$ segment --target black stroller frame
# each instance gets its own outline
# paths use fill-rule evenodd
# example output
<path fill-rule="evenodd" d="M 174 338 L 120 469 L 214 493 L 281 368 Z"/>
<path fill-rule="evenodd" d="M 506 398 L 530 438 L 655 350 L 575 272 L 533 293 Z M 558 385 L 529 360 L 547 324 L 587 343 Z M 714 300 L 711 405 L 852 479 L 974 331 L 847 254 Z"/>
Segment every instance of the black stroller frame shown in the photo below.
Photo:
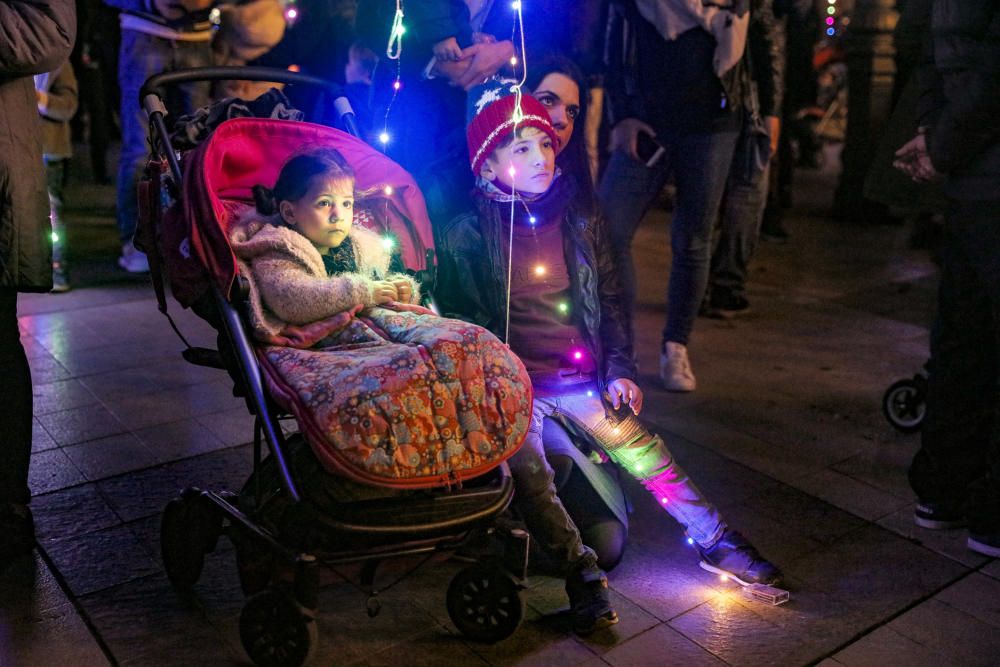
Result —
<path fill-rule="evenodd" d="M 170 320 L 187 347 L 182 354 L 189 363 L 228 370 L 255 419 L 253 457 L 254 474 L 243 495 L 254 499 L 248 503 L 234 493 L 188 488 L 166 505 L 161 522 L 161 548 L 166 572 L 175 589 L 189 591 L 199 580 L 206 554 L 214 551 L 219 537 L 224 534 L 236 545 L 237 559 L 251 559 L 240 571 L 242 588 L 250 596 L 240 615 L 240 637 L 249 657 L 258 665 L 298 666 L 306 663 L 314 655 L 318 639 L 316 620 L 321 566 L 363 562 L 360 587 L 369 589 L 368 614 L 374 617 L 380 605 L 371 590 L 378 565 L 384 559 L 425 554 L 425 561 L 438 552 L 455 550 L 468 542 L 472 533 L 485 529 L 503 546 L 492 555 L 460 571 L 450 583 L 446 597 L 449 615 L 462 634 L 476 641 L 495 642 L 510 636 L 519 625 L 525 609 L 520 595 L 526 575 L 529 536 L 522 530 L 494 525 L 495 518 L 508 507 L 514 491 L 509 469 L 505 463 L 479 479 L 462 486 L 352 504 L 352 511 L 341 517 L 325 515 L 298 484 L 288 442 L 281 429 L 279 409 L 269 397 L 242 314 L 248 292 L 244 280 L 238 276 L 231 294 L 223 294 L 212 280 L 211 297 L 194 309 L 219 331 L 219 350 L 191 347 Z M 175 188 L 183 183 L 180 156 L 171 146 L 163 100 L 167 87 L 196 81 L 247 80 L 310 86 L 322 91 L 316 105 L 331 99 L 345 130 L 358 137 L 353 111 L 337 84 L 295 72 L 258 67 L 216 67 L 175 71 L 150 77 L 142 87 L 139 102 L 149 116 L 152 160 L 165 161 Z M 260 520 L 264 499 L 260 483 L 261 469 L 269 464 L 276 469 L 282 493 L 290 508 L 282 516 L 300 520 L 309 527 L 297 532 L 311 536 L 305 545 Z M 168 317 L 162 277 L 163 260 L 155 241 L 147 248 L 160 310 Z M 280 581 L 279 572 L 292 573 L 292 583 Z M 271 461 L 263 461 L 263 442 L 267 443 Z M 321 545 L 314 542 L 317 529 L 325 535 Z M 365 523 L 365 510 L 370 506 L 373 520 Z M 147 236 L 159 240 L 155 226 Z"/>

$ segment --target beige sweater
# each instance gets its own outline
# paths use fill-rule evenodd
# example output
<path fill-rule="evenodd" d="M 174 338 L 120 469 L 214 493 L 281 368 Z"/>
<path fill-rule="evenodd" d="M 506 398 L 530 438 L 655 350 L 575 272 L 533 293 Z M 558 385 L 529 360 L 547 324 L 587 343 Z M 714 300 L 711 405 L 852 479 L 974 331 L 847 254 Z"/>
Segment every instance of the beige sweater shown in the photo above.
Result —
<path fill-rule="evenodd" d="M 374 306 L 373 285 L 377 280 L 408 281 L 412 286 L 412 303 L 419 302 L 419 286 L 410 276 L 388 273 L 390 255 L 383 246 L 382 240 L 375 232 L 355 226 L 350 234 L 355 249 L 358 272 L 328 276 L 320 253 L 307 238 L 281 223 L 278 217 L 264 218 L 253 211 L 237 224 L 230 233 L 230 242 L 238 261 L 240 272 L 250 282 L 250 316 L 255 335 L 266 342 L 290 344 L 285 339 L 300 340 L 303 329 L 329 321 L 341 322 L 334 317 L 349 311 Z"/>

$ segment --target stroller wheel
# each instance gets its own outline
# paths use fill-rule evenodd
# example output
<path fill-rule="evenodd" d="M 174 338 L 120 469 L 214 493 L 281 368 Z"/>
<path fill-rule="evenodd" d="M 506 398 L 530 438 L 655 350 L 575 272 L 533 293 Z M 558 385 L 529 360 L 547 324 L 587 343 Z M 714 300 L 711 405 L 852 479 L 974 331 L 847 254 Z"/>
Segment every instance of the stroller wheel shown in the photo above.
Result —
<path fill-rule="evenodd" d="M 222 517 L 205 503 L 201 502 L 198 489 L 187 489 L 181 496 L 170 501 L 165 508 L 161 521 L 161 552 L 167 576 L 176 589 L 183 590 L 190 589 L 197 581 L 203 569 L 205 554 L 213 551 L 222 529 Z"/>
<path fill-rule="evenodd" d="M 507 638 L 519 627 L 524 614 L 524 603 L 520 594 L 520 588 L 511 576 L 500 568 L 476 564 L 462 570 L 452 579 L 447 592 L 447 610 L 452 621 L 463 635 L 473 640 L 489 643 L 497 642 Z"/>
<path fill-rule="evenodd" d="M 891 425 L 902 433 L 912 433 L 918 431 L 926 413 L 926 379 L 918 375 L 918 378 L 900 380 L 892 384 L 885 392 L 882 402 L 883 413 Z"/>
<path fill-rule="evenodd" d="M 268 589 L 253 596 L 248 600 L 241 613 L 239 625 L 241 641 L 246 652 L 255 665 L 262 667 L 298 667 L 307 663 L 313 655 L 318 644 L 318 628 L 313 618 L 305 614 L 290 592 L 277 589 Z"/>

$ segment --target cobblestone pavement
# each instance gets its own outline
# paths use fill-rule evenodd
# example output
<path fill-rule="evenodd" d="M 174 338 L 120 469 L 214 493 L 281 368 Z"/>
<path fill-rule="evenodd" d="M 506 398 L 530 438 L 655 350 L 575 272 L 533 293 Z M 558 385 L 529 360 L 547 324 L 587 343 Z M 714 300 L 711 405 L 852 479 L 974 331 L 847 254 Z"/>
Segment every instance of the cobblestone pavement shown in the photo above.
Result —
<path fill-rule="evenodd" d="M 458 563 L 435 562 L 381 596 L 382 612 L 372 620 L 364 613 L 365 596 L 342 584 L 323 590 L 317 665 L 762 665 L 995 665 L 1000 654 L 1000 564 L 966 550 L 962 531 L 932 532 L 915 528 L 905 470 L 918 439 L 896 434 L 880 414 L 880 396 L 890 382 L 918 371 L 925 359 L 935 271 L 925 253 L 908 249 L 906 227 L 841 225 L 825 218 L 834 183 L 832 174 L 802 172 L 788 245 L 761 244 L 750 284 L 751 314 L 733 321 L 699 319 L 690 352 L 700 387 L 693 395 L 668 394 L 657 387 L 657 348 L 669 251 L 664 212 L 650 214 L 635 243 L 641 282 L 637 332 L 648 423 L 663 434 L 675 455 L 729 519 L 786 571 L 793 601 L 776 609 L 742 599 L 737 590 L 701 570 L 680 529 L 635 484 L 628 487 L 636 506 L 628 555 L 609 578 L 622 623 L 585 639 L 571 635 L 560 612 L 568 605 L 559 580 L 534 576 L 526 593 L 527 619 L 515 636 L 494 646 L 464 642 L 447 619 L 443 592 Z M 155 306 L 149 283 L 118 272 L 111 188 L 93 186 L 81 177 L 67 190 L 70 249 L 75 289 L 68 294 L 23 296 L 19 314 L 35 382 L 35 435 L 31 477 L 41 549 L 34 560 L 0 578 L 0 665 L 47 667 L 53 665 L 246 665 L 237 632 L 242 600 L 231 549 L 220 543 L 192 596 L 178 596 L 164 576 L 158 548 L 159 512 L 184 485 L 233 490 L 243 482 L 250 466 L 251 419 L 223 373 L 187 365 L 178 354 L 182 348 Z M 214 334 L 193 315 L 174 309 L 179 324 L 194 344 L 211 345 Z"/>

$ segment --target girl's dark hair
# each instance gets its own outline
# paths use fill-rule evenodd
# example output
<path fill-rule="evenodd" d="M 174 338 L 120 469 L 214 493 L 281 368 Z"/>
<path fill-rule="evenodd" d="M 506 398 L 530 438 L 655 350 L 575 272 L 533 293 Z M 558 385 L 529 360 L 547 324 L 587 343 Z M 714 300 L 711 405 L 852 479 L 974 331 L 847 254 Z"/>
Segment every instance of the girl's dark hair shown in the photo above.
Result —
<path fill-rule="evenodd" d="M 567 146 L 563 148 L 556 161 L 565 176 L 570 176 L 576 181 L 579 197 L 578 201 L 583 205 L 587 214 L 597 213 L 597 197 L 590 170 L 584 135 L 588 104 L 589 88 L 582 72 L 576 64 L 564 55 L 554 53 L 542 57 L 529 64 L 525 90 L 533 94 L 546 76 L 553 73 L 559 73 L 571 79 L 578 86 L 580 103 L 580 112 L 574 123 L 574 128 Z"/>
<path fill-rule="evenodd" d="M 317 177 L 323 177 L 335 180 L 349 180 L 353 183 L 356 174 L 339 151 L 331 148 L 315 148 L 293 155 L 283 166 L 274 187 L 270 188 L 260 185 L 254 186 L 253 193 L 257 210 L 262 214 L 269 215 L 276 213 L 281 201 L 296 201 L 305 195 Z"/>

